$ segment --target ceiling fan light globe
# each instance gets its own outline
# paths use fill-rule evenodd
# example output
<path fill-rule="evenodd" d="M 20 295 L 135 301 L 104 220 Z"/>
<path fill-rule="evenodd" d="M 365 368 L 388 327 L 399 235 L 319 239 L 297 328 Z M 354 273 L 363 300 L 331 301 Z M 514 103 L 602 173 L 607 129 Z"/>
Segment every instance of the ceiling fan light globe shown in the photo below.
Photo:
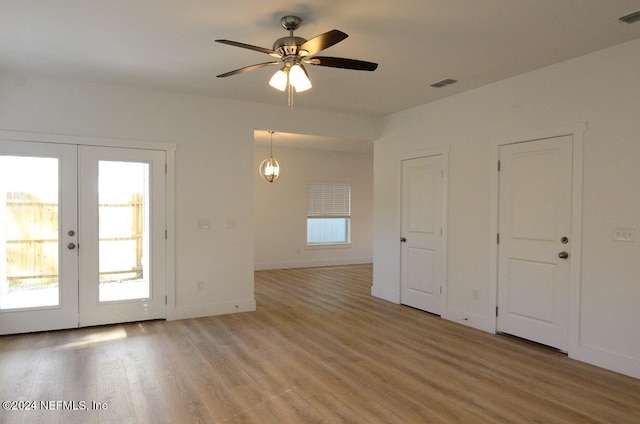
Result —
<path fill-rule="evenodd" d="M 288 79 L 287 73 L 285 72 L 281 69 L 276 72 L 272 77 L 269 82 L 269 85 L 274 88 L 280 91 L 284 91 L 285 90 L 287 85 Z"/>
<path fill-rule="evenodd" d="M 293 85 L 297 92 L 303 92 L 313 87 L 304 69 L 301 65 L 295 64 L 297 65 L 293 65 L 289 71 L 289 76 L 291 85 Z"/>

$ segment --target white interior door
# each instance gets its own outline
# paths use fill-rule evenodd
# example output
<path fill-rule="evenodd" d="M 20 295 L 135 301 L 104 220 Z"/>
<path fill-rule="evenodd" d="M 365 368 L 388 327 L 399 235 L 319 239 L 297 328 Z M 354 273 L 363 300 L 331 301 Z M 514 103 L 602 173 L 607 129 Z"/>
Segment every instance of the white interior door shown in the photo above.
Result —
<path fill-rule="evenodd" d="M 81 184 L 79 188 L 80 198 L 80 326 L 165 318 L 165 153 L 160 151 L 105 147 L 79 146 Z"/>
<path fill-rule="evenodd" d="M 498 331 L 518 336 L 566 351 L 568 347 L 568 335 L 571 227 L 572 169 L 572 136 L 553 138 L 503 146 L 500 147 L 499 200 L 498 289 Z"/>
<path fill-rule="evenodd" d="M 401 303 L 435 314 L 441 315 L 441 295 L 444 276 L 445 260 L 442 231 L 443 215 L 442 201 L 443 197 L 443 155 L 430 156 L 402 161 L 401 240 Z"/>
<path fill-rule="evenodd" d="M 0 334 L 50 330 L 78 326 L 78 282 L 76 175 L 76 146 L 60 144 L 4 142 L 0 143 Z"/>

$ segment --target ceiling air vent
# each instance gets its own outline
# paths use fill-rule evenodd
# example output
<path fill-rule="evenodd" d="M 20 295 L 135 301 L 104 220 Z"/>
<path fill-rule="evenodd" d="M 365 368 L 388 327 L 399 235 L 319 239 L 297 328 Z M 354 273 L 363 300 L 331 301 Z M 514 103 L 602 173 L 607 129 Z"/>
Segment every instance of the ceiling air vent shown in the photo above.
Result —
<path fill-rule="evenodd" d="M 619 18 L 618 17 L 619 21 L 627 23 L 634 23 L 640 21 L 640 11 L 637 11 L 624 16 L 623 16 Z"/>
<path fill-rule="evenodd" d="M 432 84 L 430 84 L 431 87 L 438 88 L 442 88 L 449 85 L 453 84 L 457 82 L 457 80 L 451 79 L 446 79 L 442 80 Z"/>

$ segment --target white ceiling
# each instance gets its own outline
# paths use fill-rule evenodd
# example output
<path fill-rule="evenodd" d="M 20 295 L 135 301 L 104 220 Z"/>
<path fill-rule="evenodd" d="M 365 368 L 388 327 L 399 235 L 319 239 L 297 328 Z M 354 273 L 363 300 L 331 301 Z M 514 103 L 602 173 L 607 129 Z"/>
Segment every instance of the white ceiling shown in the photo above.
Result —
<path fill-rule="evenodd" d="M 265 103 L 286 104 L 286 96 L 266 85 L 275 68 L 269 67 L 225 78 L 216 78 L 217 74 L 272 59 L 268 55 L 213 42 L 221 38 L 271 48 L 274 40 L 288 34 L 279 24 L 280 16 L 295 14 L 304 20 L 295 35 L 309 39 L 332 29 L 344 30 L 350 37 L 320 54 L 378 62 L 380 67 L 374 73 L 312 66 L 308 69 L 314 88 L 295 97 L 296 107 L 308 107 L 382 116 L 640 37 L 640 23 L 626 24 L 618 21 L 618 17 L 640 10 L 640 0 L 310 0 L 303 1 L 269 0 L 0 0 L 0 71 L 191 93 Z M 446 78 L 456 79 L 460 83 L 440 89 L 431 88 L 429 84 Z"/>

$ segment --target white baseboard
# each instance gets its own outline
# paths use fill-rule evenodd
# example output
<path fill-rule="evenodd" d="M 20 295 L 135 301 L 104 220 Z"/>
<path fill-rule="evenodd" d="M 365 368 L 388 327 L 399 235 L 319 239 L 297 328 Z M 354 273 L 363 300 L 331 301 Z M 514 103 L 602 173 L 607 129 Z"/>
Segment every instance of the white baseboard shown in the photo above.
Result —
<path fill-rule="evenodd" d="M 441 317 L 450 321 L 456 322 L 476 329 L 490 333 L 495 333 L 496 331 L 495 320 L 489 317 L 474 314 L 448 307 L 443 310 Z"/>
<path fill-rule="evenodd" d="M 393 303 L 400 304 L 400 293 L 396 291 L 386 289 L 377 287 L 372 285 L 371 291 L 371 295 L 373 296 Z"/>
<path fill-rule="evenodd" d="M 256 310 L 256 303 L 255 299 L 245 299 L 229 302 L 224 302 L 203 304 L 193 305 L 177 306 L 171 309 L 167 309 L 167 320 L 174 320 L 194 318 L 245 312 L 252 312 Z"/>
<path fill-rule="evenodd" d="M 575 359 L 603 368 L 629 376 L 635 378 L 640 379 L 640 359 L 625 356 L 609 352 L 599 349 L 583 345 L 580 345 Z"/>
<path fill-rule="evenodd" d="M 277 269 L 302 268 L 348 265 L 369 264 L 373 262 L 373 257 L 366 257 L 364 258 L 327 259 L 325 260 L 297 261 L 268 263 L 254 263 L 254 271 Z"/>

